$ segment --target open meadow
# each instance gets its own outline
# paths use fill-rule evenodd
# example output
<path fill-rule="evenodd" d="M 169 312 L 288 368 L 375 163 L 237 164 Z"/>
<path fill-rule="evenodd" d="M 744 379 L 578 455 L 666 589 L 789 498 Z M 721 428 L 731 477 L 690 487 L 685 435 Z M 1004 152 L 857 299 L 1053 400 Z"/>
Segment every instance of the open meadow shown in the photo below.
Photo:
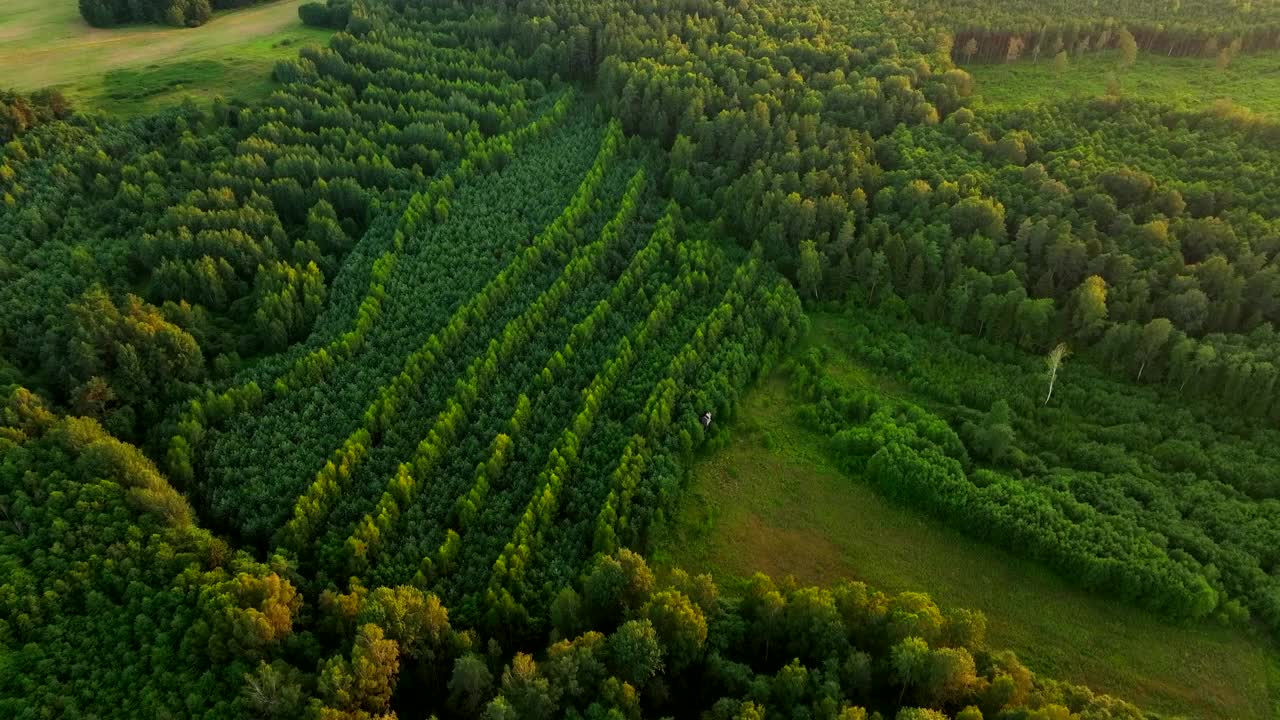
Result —
<path fill-rule="evenodd" d="M 1141 52 L 1131 67 L 1121 69 L 1119 52 L 1107 51 L 1072 57 L 1065 68 L 1056 68 L 1052 58 L 1024 59 L 1006 63 L 976 62 L 960 66 L 975 77 L 976 93 L 991 109 L 1008 110 L 1039 103 L 1072 99 L 1087 100 L 1116 91 L 1124 97 L 1154 100 L 1191 108 L 1201 108 L 1221 102 L 1229 102 L 1263 115 L 1280 116 L 1280 53 L 1243 54 L 1233 58 L 1225 68 L 1219 67 L 1216 58 L 1169 56 Z"/>
<path fill-rule="evenodd" d="M 294 57 L 303 44 L 324 44 L 332 31 L 303 26 L 296 11 L 303 0 L 284 0 L 219 14 L 206 27 L 178 28 L 144 25 L 107 29 L 92 28 L 81 18 L 74 0 L 7 0 L 0 12 L 0 73 L 6 86 L 23 91 L 58 86 L 77 105 L 120 115 L 136 115 L 176 104 L 188 96 L 201 102 L 216 96 L 249 101 L 263 97 L 272 90 L 271 67 L 279 60 Z"/>

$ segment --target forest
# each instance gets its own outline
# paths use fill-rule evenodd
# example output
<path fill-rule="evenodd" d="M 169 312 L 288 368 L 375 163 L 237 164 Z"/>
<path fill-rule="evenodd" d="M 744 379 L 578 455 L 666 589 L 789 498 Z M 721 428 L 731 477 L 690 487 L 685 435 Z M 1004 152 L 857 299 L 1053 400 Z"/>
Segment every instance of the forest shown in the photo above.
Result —
<path fill-rule="evenodd" d="M 104 28 L 131 23 L 151 23 L 182 27 L 197 27 L 211 21 L 215 12 L 245 7 L 272 0 L 78 0 L 81 15 L 89 25 Z"/>
<path fill-rule="evenodd" d="M 953 34 L 955 58 L 967 62 L 977 59 L 1014 59 L 1023 54 L 1038 60 L 1051 60 L 1060 53 L 1076 55 L 1114 48 L 1177 56 L 1200 55 L 1211 57 L 1277 49 L 1280 39 L 1280 8 L 1271 2 L 1237 2 L 1233 0 L 1213 0 L 1154 2 L 1147 0 L 1120 0 L 1108 4 L 1105 13 L 1095 4 L 1068 0 L 912 0 L 907 3 L 928 26 L 943 26 Z"/>
<path fill-rule="evenodd" d="M 67 119 L 71 112 L 71 106 L 57 90 L 47 90 L 25 95 L 11 91 L 0 91 L 0 141 L 7 143 L 36 126 L 57 120 Z"/>
<path fill-rule="evenodd" d="M 1222 417 L 1203 405 L 1171 402 L 1171 395 L 1119 382 L 1063 354 L 1050 354 L 1062 377 L 1045 378 L 1043 359 L 977 338 L 961 336 L 890 313 L 862 311 L 849 318 L 846 328 L 858 361 L 900 379 L 913 398 L 842 386 L 827 375 L 821 350 L 788 362 L 794 390 L 808 401 L 800 410 L 807 423 L 830 438 L 831 453 L 849 473 L 866 477 L 892 499 L 923 510 L 989 542 L 1023 550 L 1084 586 L 1177 618 L 1217 615 L 1220 622 L 1235 622 L 1253 616 L 1274 629 L 1276 624 L 1274 565 L 1279 530 L 1274 475 L 1275 429 Z M 992 387 L 1018 388 L 991 403 Z"/>
<path fill-rule="evenodd" d="M 1274 645 L 1280 632 L 1280 488 L 1275 422 L 1280 419 L 1280 122 L 1224 103 L 1198 109 L 1124 95 L 988 109 L 967 66 L 1119 50 L 1119 56 L 1271 53 L 1280 39 L 1280 3 L 1176 3 L 1166 12 L 1123 0 L 1105 17 L 1087 3 L 776 0 L 541 0 L 537 2 L 332 0 L 299 6 L 299 21 L 338 32 L 273 68 L 274 92 L 263 101 L 215 100 L 127 118 L 76 109 L 56 90 L 0 93 L 0 712 L 10 717 L 604 718 L 1087 719 L 1161 717 L 1155 712 L 1038 672 L 988 641 L 981 611 L 938 606 L 924 588 L 887 593 L 851 579 L 823 588 L 784 577 L 712 578 L 645 559 L 679 509 L 689 467 L 726 445 L 743 394 L 762 376 L 781 368 L 801 414 L 845 473 L 914 512 L 1044 566 L 1085 590 L 1178 624 L 1217 623 Z M 834 383 L 821 350 L 795 352 L 808 328 L 805 306 L 841 313 L 857 360 L 911 388 L 910 398 Z M 237 2 L 80 0 L 88 23 L 198 26 Z"/>

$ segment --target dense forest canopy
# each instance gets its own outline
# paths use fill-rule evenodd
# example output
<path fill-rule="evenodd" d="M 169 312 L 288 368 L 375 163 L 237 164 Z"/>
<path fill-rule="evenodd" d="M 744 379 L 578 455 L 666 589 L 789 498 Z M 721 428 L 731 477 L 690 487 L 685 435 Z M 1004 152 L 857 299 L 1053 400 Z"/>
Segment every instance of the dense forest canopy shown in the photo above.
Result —
<path fill-rule="evenodd" d="M 1104 3 L 1069 0 L 911 0 L 907 4 L 929 26 L 943 26 L 954 34 L 956 60 L 994 60 L 1025 55 L 1036 59 L 1051 60 L 1060 52 L 1075 54 L 1114 48 L 1123 50 L 1127 43 L 1137 50 L 1166 55 L 1201 55 L 1212 57 L 1224 51 L 1260 52 L 1280 47 L 1280 3 L 1270 0 L 1120 0 Z"/>
<path fill-rule="evenodd" d="M 1280 125 L 1228 106 L 1190 110 L 1121 96 L 992 112 L 975 103 L 965 62 L 1105 49 L 1177 54 L 1272 50 L 1279 37 L 1275 3 L 1117 4 L 1111 18 L 1074 3 L 1048 23 L 1042 3 L 546 0 L 524 3 L 333 0 L 301 6 L 301 20 L 341 31 L 274 68 L 278 89 L 263 103 L 186 106 L 128 122 L 72 111 L 56 92 L 0 96 L 0 565 L 0 708 L 17 718 L 71 716 L 625 718 L 1149 718 L 1129 704 L 1040 677 L 985 642 L 981 614 L 938 607 L 923 593 L 881 594 L 855 582 L 822 589 L 759 577 L 726 594 L 708 576 L 652 572 L 641 555 L 678 507 L 687 463 L 725 443 L 741 393 L 764 372 L 785 361 L 810 426 L 828 436 L 836 463 L 893 499 L 1044 564 L 1084 587 L 1175 620 L 1280 631 L 1280 464 L 1274 442 L 1280 360 Z M 845 306 L 864 361 L 909 381 L 926 404 L 837 388 L 825 378 L 821 353 L 784 359 L 806 329 L 801 300 Z M 80 1 L 90 22 L 200 24 L 222 3 Z M 1044 354 L 1054 382 L 1069 350 L 1082 370 L 1039 398 Z"/>
<path fill-rule="evenodd" d="M 6 90 L 0 90 L 0 142 L 9 142 L 34 127 L 51 121 L 65 119 L 71 114 L 72 107 L 57 90 L 44 90 L 29 95 L 25 95 Z"/>

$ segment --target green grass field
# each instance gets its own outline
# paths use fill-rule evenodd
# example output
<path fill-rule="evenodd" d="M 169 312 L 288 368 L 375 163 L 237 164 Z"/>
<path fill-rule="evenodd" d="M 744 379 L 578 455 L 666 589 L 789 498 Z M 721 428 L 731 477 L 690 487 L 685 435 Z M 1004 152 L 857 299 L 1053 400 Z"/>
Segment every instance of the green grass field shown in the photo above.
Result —
<path fill-rule="evenodd" d="M 976 78 L 976 91 L 991 108 L 1013 108 L 1044 100 L 1094 97 L 1106 94 L 1110 75 L 1119 79 L 1122 93 L 1127 96 L 1173 101 L 1191 107 L 1201 107 L 1224 99 L 1262 114 L 1280 115 L 1280 53 L 1240 55 L 1224 70 L 1218 70 L 1215 59 L 1140 54 L 1135 65 L 1125 70 L 1117 70 L 1119 55 L 1115 51 L 1071 58 L 1068 68 L 1062 73 L 1056 72 L 1051 59 L 1027 60 L 998 64 L 973 63 L 962 66 Z"/>
<path fill-rule="evenodd" d="M 1209 625 L 1179 626 L 1158 620 L 1142 611 L 1079 590 L 1039 566 L 977 542 L 886 501 L 869 486 L 842 474 L 826 459 L 822 438 L 797 423 L 785 379 L 775 374 L 748 394 L 734 423 L 731 445 L 695 465 L 679 519 L 655 551 L 655 564 L 741 577 L 760 570 L 775 576 L 793 575 L 804 582 L 829 583 L 843 577 L 860 579 L 886 591 L 923 590 L 943 604 L 981 609 L 991 619 L 990 644 L 1015 650 L 1035 671 L 1116 695 L 1153 710 L 1214 718 L 1259 718 L 1276 716 L 1280 682 L 1280 665 L 1272 649 L 1238 630 Z M 903 394 L 891 381 L 875 377 L 837 352 L 829 369 L 831 376 L 848 383 L 872 383 L 884 393 Z M 808 342 L 840 348 L 839 317 L 817 315 Z"/>
<path fill-rule="evenodd" d="M 108 30 L 89 27 L 80 17 L 75 0 L 4 0 L 0 15 L 0 85 L 26 91 L 48 86 L 60 87 L 78 106 L 118 114 L 137 114 L 176 104 L 188 96 L 200 102 L 216 95 L 249 100 L 265 96 L 271 89 L 270 71 L 276 60 L 294 56 L 302 44 L 323 43 L 331 32 L 302 26 L 296 11 L 302 0 L 284 0 L 219 15 L 205 26 L 193 29 L 152 26 L 133 26 Z"/>

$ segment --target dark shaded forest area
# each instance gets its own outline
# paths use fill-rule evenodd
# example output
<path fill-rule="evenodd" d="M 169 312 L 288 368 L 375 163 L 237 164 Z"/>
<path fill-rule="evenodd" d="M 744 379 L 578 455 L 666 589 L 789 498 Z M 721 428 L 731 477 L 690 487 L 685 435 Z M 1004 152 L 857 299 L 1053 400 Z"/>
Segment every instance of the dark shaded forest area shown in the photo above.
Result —
<path fill-rule="evenodd" d="M 215 12 L 240 8 L 271 1 L 269 0 L 78 0 L 81 16 L 92 26 L 104 28 L 133 23 L 152 23 L 180 27 L 197 27 L 211 21 Z"/>

